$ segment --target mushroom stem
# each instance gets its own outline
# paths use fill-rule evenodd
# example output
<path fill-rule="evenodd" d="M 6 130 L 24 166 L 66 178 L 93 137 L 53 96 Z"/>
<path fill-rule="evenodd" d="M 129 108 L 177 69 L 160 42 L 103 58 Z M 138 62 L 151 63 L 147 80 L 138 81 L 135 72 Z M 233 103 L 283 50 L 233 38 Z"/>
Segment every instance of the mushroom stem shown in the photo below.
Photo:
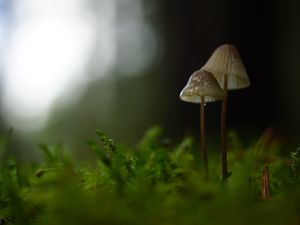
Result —
<path fill-rule="evenodd" d="M 228 74 L 225 74 L 224 77 L 223 89 L 224 93 L 224 97 L 222 103 L 221 125 L 221 151 L 222 167 L 222 171 L 223 181 L 226 181 L 228 177 L 227 160 L 227 143 L 226 126 L 227 108 L 227 88 L 228 78 Z"/>
<path fill-rule="evenodd" d="M 203 154 L 204 166 L 205 174 L 208 175 L 208 159 L 206 146 L 205 139 L 205 118 L 204 114 L 205 110 L 205 96 L 201 96 L 200 113 L 200 129 L 201 147 L 202 152 L 203 150 Z"/>

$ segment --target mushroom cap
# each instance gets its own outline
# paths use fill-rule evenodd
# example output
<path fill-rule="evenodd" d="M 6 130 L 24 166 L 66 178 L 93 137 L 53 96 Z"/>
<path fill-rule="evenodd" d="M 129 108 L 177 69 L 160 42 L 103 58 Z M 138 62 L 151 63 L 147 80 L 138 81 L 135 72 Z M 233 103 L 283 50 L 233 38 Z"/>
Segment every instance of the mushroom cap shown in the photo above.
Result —
<path fill-rule="evenodd" d="M 180 99 L 187 102 L 197 103 L 201 103 L 201 97 L 205 96 L 204 97 L 204 103 L 209 102 L 220 100 L 223 98 L 224 93 L 215 77 L 209 72 L 202 69 L 199 70 L 194 72 L 190 77 L 186 85 L 183 89 L 180 94 Z"/>
<path fill-rule="evenodd" d="M 202 68 L 203 69 L 210 72 L 215 76 L 219 83 L 219 84 L 223 86 L 224 80 L 224 75 L 227 74 L 228 78 L 227 88 L 230 90 L 237 89 L 241 89 L 249 86 L 250 82 L 245 68 L 243 62 L 237 49 L 234 45 L 229 44 L 225 44 L 218 47 L 213 53 L 206 63 Z"/>

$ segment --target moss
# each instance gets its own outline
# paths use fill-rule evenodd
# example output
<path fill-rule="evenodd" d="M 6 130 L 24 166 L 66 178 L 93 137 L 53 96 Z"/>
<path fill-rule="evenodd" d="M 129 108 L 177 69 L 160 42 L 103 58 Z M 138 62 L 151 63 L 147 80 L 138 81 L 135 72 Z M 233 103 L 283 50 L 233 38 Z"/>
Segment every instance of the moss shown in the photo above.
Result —
<path fill-rule="evenodd" d="M 74 162 L 61 146 L 51 146 L 41 145 L 41 149 L 44 154 L 44 160 L 36 166 L 30 163 L 21 163 L 7 156 L 1 161 L 0 172 L 0 224 L 55 225 L 66 224 L 113 224 L 147 224 L 151 225 L 204 224 L 299 224 L 300 220 L 299 212 L 300 206 L 299 175 L 298 166 L 299 162 L 298 151 L 291 153 L 291 159 L 279 157 L 278 146 L 273 152 L 275 140 L 262 141 L 263 137 L 250 147 L 242 147 L 237 135 L 231 133 L 231 146 L 229 158 L 229 164 L 232 174 L 226 183 L 221 181 L 219 158 L 210 156 L 210 164 L 209 177 L 205 176 L 201 160 L 194 156 L 194 140 L 190 137 L 185 137 L 178 145 L 165 144 L 160 127 L 153 127 L 145 133 L 144 137 L 138 144 L 136 149 L 129 150 L 118 146 L 102 131 L 96 131 L 97 140 L 87 142 L 97 157 L 96 162 Z M 261 171 L 266 162 L 270 169 L 270 191 L 271 197 L 266 201 L 260 200 L 261 182 Z"/>

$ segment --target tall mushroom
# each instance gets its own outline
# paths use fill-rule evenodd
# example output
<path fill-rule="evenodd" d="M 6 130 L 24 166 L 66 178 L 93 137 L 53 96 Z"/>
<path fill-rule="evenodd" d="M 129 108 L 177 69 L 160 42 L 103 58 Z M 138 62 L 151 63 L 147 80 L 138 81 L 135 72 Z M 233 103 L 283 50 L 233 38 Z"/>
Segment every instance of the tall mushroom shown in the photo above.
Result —
<path fill-rule="evenodd" d="M 223 180 L 226 180 L 228 178 L 227 157 L 227 144 L 226 125 L 227 103 L 227 90 L 241 89 L 249 86 L 250 82 L 245 68 L 239 53 L 237 49 L 234 45 L 228 44 L 224 44 L 217 48 L 206 63 L 202 68 L 203 69 L 212 73 L 216 78 L 221 86 L 223 86 L 224 96 L 222 104 L 221 125 L 221 150 L 222 166 L 222 170 Z"/>
<path fill-rule="evenodd" d="M 208 159 L 206 146 L 205 139 L 205 120 L 204 116 L 205 106 L 207 102 L 211 102 L 223 99 L 223 92 L 216 79 L 211 73 L 201 69 L 192 74 L 189 79 L 186 85 L 183 89 L 180 94 L 180 99 L 187 102 L 196 103 L 200 103 L 200 129 L 201 145 L 201 149 L 203 152 L 204 167 L 206 175 L 208 174 Z"/>

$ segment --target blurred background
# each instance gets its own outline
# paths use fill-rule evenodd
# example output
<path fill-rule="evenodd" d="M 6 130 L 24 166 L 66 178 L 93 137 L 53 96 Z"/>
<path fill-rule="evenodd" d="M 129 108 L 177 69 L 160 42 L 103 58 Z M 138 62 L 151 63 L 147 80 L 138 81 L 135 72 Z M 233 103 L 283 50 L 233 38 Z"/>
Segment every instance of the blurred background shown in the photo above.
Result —
<path fill-rule="evenodd" d="M 26 159 L 36 156 L 38 143 L 53 144 L 63 143 L 68 146 L 75 155 L 82 157 L 87 151 L 86 141 L 94 138 L 94 129 L 104 130 L 117 142 L 133 147 L 150 125 L 159 124 L 164 128 L 167 137 L 175 141 L 181 139 L 185 135 L 199 136 L 199 105 L 186 103 L 179 100 L 179 93 L 193 72 L 202 67 L 216 47 L 225 43 L 231 43 L 237 46 L 243 59 L 251 81 L 251 86 L 246 89 L 229 92 L 228 127 L 235 130 L 245 143 L 258 136 L 268 127 L 273 127 L 277 136 L 294 150 L 300 143 L 300 20 L 299 16 L 300 4 L 297 0 L 278 1 L 201 0 L 41 0 L 0 0 L 0 128 L 2 134 L 13 128 L 11 151 Z M 218 144 L 221 102 L 206 105 L 208 135 L 211 141 Z"/>

